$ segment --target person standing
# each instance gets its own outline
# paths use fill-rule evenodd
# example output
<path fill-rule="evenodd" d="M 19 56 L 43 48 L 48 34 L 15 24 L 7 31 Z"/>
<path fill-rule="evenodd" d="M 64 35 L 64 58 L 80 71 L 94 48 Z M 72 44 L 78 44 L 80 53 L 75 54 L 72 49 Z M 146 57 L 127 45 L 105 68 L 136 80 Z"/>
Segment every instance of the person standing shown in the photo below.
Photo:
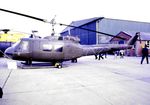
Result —
<path fill-rule="evenodd" d="M 2 98 L 3 94 L 2 88 L 0 86 L 0 98 Z"/>
<path fill-rule="evenodd" d="M 102 54 L 100 53 L 99 52 L 99 56 L 98 60 L 103 59 L 104 59 Z"/>
<path fill-rule="evenodd" d="M 142 50 L 142 55 L 141 64 L 142 64 L 144 59 L 146 58 L 147 64 L 149 64 L 148 55 L 148 53 L 149 55 L 148 50 L 146 43 L 145 46 Z"/>
<path fill-rule="evenodd" d="M 96 53 L 95 56 L 96 61 L 98 58 Z"/>
<path fill-rule="evenodd" d="M 120 58 L 124 58 L 124 50 L 120 50 Z"/>
<path fill-rule="evenodd" d="M 99 59 L 97 60 L 104 59 L 103 54 L 101 53 L 97 54 L 95 54 L 95 58 L 96 60 Z"/>
<path fill-rule="evenodd" d="M 119 55 L 119 51 L 114 51 L 114 58 L 116 59 Z"/>

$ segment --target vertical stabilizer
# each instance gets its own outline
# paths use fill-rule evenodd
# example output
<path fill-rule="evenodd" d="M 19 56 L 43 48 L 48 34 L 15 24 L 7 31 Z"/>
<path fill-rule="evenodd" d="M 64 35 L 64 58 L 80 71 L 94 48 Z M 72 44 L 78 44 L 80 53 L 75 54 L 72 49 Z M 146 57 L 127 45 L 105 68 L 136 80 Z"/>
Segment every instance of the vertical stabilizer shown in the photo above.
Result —
<path fill-rule="evenodd" d="M 127 44 L 130 45 L 134 45 L 138 38 L 140 34 L 138 31 L 135 36 L 130 39 L 129 40 Z"/>

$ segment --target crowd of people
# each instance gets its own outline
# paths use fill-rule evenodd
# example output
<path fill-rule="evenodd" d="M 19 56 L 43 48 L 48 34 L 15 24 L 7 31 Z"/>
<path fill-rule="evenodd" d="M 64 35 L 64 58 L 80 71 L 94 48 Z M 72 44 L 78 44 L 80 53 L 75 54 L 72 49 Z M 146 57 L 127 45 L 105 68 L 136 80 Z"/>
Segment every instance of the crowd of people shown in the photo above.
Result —
<path fill-rule="evenodd" d="M 139 63 L 143 64 L 144 59 L 146 59 L 146 63 L 149 64 L 149 58 L 148 60 L 149 54 L 149 52 L 147 47 L 148 47 L 145 43 L 145 47 L 143 48 L 142 49 L 142 53 L 141 51 L 142 55 L 141 62 Z M 114 51 L 114 54 L 115 58 L 120 57 L 120 58 L 124 58 L 125 54 L 124 50 L 117 50 L 119 51 Z M 95 54 L 95 59 L 97 60 L 101 60 L 102 59 L 107 58 L 107 54 L 105 53 L 98 53 L 100 54 Z"/>
<path fill-rule="evenodd" d="M 107 53 L 98 53 L 100 54 L 95 54 L 95 59 L 97 60 L 101 60 L 102 59 L 107 58 Z M 125 50 L 119 50 L 121 51 L 117 50 L 119 51 L 114 51 L 114 55 L 116 59 L 119 55 L 120 58 L 124 58 L 124 54 L 125 56 L 124 51 Z"/>

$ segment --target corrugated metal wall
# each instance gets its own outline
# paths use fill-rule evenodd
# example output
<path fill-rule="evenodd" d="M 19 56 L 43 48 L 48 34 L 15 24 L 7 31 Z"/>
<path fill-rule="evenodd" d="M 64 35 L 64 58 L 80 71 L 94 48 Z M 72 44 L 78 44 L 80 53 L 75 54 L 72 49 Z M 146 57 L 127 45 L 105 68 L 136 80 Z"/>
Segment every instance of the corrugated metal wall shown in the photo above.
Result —
<path fill-rule="evenodd" d="M 150 23 L 139 22 L 131 21 L 122 20 L 112 19 L 105 18 L 103 19 L 99 22 L 100 24 L 100 31 L 105 32 L 107 33 L 116 35 L 117 34 L 121 31 L 133 31 L 146 32 L 150 32 Z"/>
<path fill-rule="evenodd" d="M 84 28 L 98 31 L 114 35 L 116 35 L 121 31 L 127 31 L 142 32 L 146 32 L 150 33 L 150 23 L 142 22 L 131 21 L 123 20 L 113 19 L 105 18 L 101 18 L 101 19 L 93 21 L 82 26 L 78 26 Z M 109 42 L 112 37 L 100 34 L 98 34 L 94 32 L 89 31 L 77 28 L 75 28 L 70 31 L 71 35 L 76 36 L 78 36 L 80 38 L 81 42 L 81 44 L 85 44 L 89 45 L 93 44 L 108 43 L 109 43 Z M 68 31 L 61 33 L 62 36 L 67 35 L 69 35 Z M 82 22 L 81 20 L 80 22 Z"/>
<path fill-rule="evenodd" d="M 129 21 L 125 20 L 111 19 L 105 18 L 100 21 L 99 22 L 99 29 L 96 30 L 99 31 L 110 34 L 115 35 L 116 35 L 121 31 L 127 31 L 142 32 L 150 32 L 150 23 L 143 22 Z M 105 38 L 99 38 L 101 39 L 107 39 L 107 41 L 105 40 L 105 42 L 109 42 L 109 41 L 111 38 L 110 36 L 108 39 L 108 36 L 103 36 L 105 35 L 101 36 L 102 37 L 107 37 Z M 103 40 L 99 40 L 99 42 L 103 43 Z"/>

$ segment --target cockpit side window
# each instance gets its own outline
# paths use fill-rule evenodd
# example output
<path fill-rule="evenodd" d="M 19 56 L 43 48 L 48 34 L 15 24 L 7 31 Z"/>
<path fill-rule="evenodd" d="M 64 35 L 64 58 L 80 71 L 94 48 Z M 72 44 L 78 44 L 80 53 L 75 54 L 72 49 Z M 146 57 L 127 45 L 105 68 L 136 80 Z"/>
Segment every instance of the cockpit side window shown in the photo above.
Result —
<path fill-rule="evenodd" d="M 18 50 L 22 52 L 27 51 L 29 51 L 29 42 L 27 41 L 21 41 L 18 47 Z"/>

